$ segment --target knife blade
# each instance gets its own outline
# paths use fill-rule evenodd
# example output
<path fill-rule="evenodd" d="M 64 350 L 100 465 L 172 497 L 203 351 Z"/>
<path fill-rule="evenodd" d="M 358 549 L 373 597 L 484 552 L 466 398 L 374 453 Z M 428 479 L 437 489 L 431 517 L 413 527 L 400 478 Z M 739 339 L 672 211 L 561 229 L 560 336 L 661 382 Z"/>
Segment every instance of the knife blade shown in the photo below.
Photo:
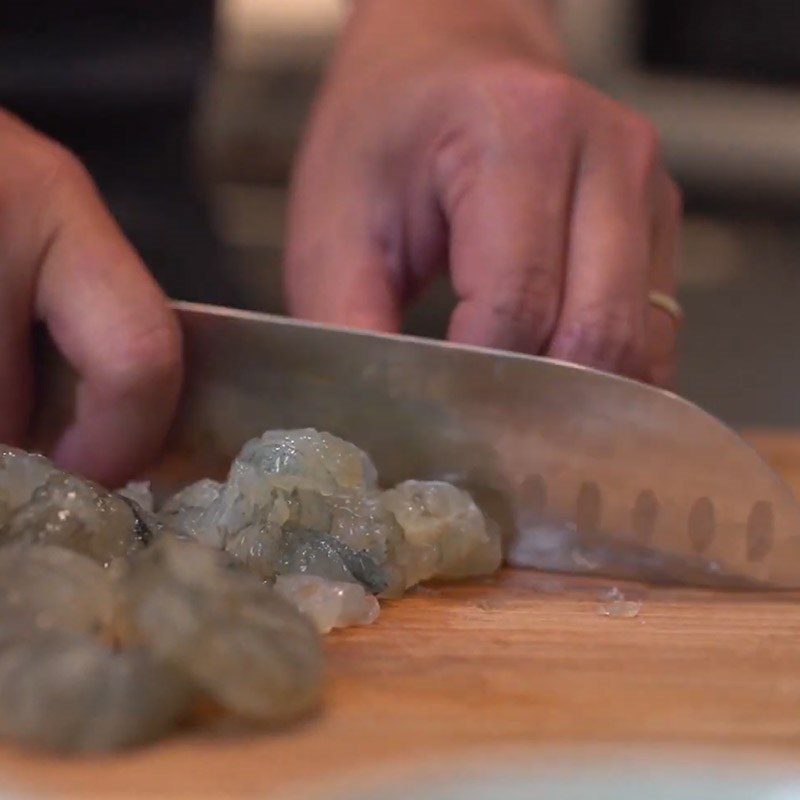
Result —
<path fill-rule="evenodd" d="M 469 490 L 505 533 L 508 562 L 516 566 L 714 585 L 800 587 L 800 509 L 790 489 L 737 434 L 701 409 L 670 393 L 614 375 L 542 358 L 403 336 L 367 333 L 267 315 L 188 303 L 174 303 L 185 333 L 187 375 L 183 401 L 162 461 L 149 474 L 158 483 L 189 481 L 222 469 L 247 439 L 271 428 L 316 427 L 350 440 L 371 454 L 385 483 L 411 478 L 451 480 Z M 40 430 L 51 437 L 67 414 L 70 393 L 64 368 L 50 357 L 42 386 L 45 398 Z"/>

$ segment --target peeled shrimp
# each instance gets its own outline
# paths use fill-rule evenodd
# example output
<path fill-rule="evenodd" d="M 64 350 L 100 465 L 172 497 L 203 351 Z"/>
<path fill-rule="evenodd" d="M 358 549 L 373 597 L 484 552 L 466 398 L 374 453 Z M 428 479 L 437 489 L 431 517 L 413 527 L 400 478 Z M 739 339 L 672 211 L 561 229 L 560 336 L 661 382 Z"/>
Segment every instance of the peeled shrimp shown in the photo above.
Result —
<path fill-rule="evenodd" d="M 29 501 L 14 512 L 6 524 L 3 535 L 9 540 L 31 543 L 55 544 L 70 548 L 89 556 L 102 564 L 109 564 L 113 559 L 126 556 L 144 545 L 146 536 L 142 523 L 128 502 L 93 483 L 62 472 L 53 472 L 33 493 Z"/>
<path fill-rule="evenodd" d="M 456 578 L 493 572 L 500 563 L 500 537 L 466 493 L 446 483 L 410 481 L 384 493 L 377 490 L 375 469 L 367 455 L 353 445 L 331 435 L 306 429 L 294 431 L 272 431 L 246 444 L 232 466 L 225 484 L 202 482 L 175 496 L 162 511 L 163 523 L 192 538 L 225 549 L 261 578 L 298 573 L 318 576 L 330 581 L 359 583 L 371 593 L 394 598 L 423 579 Z"/>
<path fill-rule="evenodd" d="M 131 632 L 162 660 L 191 677 L 195 684 L 228 709 L 244 717 L 271 722 L 285 721 L 312 710 L 320 701 L 322 660 L 319 640 L 309 620 L 258 579 L 230 563 L 224 555 L 191 541 L 165 536 L 133 559 L 125 584 Z"/>
<path fill-rule="evenodd" d="M 342 628 L 357 625 L 369 625 L 377 619 L 380 609 L 377 599 L 366 591 L 361 585 L 355 583 L 330 581 L 314 575 L 294 574 L 287 574 L 276 577 L 275 590 L 312 620 L 320 633 L 328 633 L 334 628 Z"/>
<path fill-rule="evenodd" d="M 17 543 L 0 548 L 0 734 L 33 746 L 69 751 L 106 750 L 151 740 L 169 729 L 186 709 L 190 696 L 190 682 L 184 677 L 140 648 L 123 647 L 116 639 L 116 581 L 114 575 L 86 556 L 57 546 Z"/>
<path fill-rule="evenodd" d="M 0 446 L 0 734 L 28 744 L 67 751 L 105 750 L 150 740 L 172 728 L 203 695 L 235 716 L 272 724 L 283 723 L 312 711 L 321 700 L 322 656 L 318 631 L 373 622 L 380 612 L 377 597 L 396 597 L 421 580 L 487 574 L 500 564 L 499 534 L 465 492 L 445 483 L 409 481 L 385 492 L 378 489 L 376 469 L 365 452 L 330 434 L 304 429 L 269 432 L 245 444 L 223 483 L 204 479 L 187 487 L 156 509 L 149 486 L 133 484 L 116 493 L 61 471 L 43 457 Z"/>
<path fill-rule="evenodd" d="M 31 746 L 64 751 L 110 750 L 153 740 L 171 728 L 185 710 L 190 695 L 188 682 L 177 672 L 156 660 L 145 650 L 127 650 L 118 652 L 88 636 L 62 631 L 39 632 L 13 630 L 0 632 L 0 734 Z"/>

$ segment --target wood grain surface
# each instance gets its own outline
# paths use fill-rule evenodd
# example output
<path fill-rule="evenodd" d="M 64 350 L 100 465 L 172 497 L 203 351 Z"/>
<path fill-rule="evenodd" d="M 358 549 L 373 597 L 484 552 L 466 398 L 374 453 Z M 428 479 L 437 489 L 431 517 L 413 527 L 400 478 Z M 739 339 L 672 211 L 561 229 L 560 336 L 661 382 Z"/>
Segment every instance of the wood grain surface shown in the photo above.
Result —
<path fill-rule="evenodd" d="M 542 747 L 599 743 L 711 746 L 741 754 L 794 758 L 800 755 L 800 594 L 736 594 L 684 589 L 639 587 L 613 582 L 624 590 L 644 597 L 639 615 L 630 619 L 601 616 L 598 596 L 611 582 L 507 570 L 491 579 L 445 587 L 422 588 L 403 600 L 385 604 L 376 625 L 332 634 L 327 638 L 328 676 L 325 707 L 320 715 L 289 730 L 264 734 L 186 733 L 138 751 L 102 758 L 61 760 L 0 747 L 0 796 L 4 786 L 70 796 L 265 797 L 308 797 L 314 788 L 387 765 L 413 767 L 417 759 L 503 745 Z M 752 442 L 800 489 L 800 435 L 765 432 L 751 435 Z"/>

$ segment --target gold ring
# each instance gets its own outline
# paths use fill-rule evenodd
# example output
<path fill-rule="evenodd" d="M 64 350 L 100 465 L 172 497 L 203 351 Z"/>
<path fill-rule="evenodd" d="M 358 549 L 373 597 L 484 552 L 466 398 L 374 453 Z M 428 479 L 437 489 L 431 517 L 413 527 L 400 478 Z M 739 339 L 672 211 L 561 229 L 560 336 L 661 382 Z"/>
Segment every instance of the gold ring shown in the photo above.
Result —
<path fill-rule="evenodd" d="M 657 291 L 650 291 L 648 295 L 648 301 L 650 305 L 663 311 L 671 317 L 675 323 L 680 323 L 684 318 L 684 312 L 682 307 L 675 298 L 665 293 Z"/>

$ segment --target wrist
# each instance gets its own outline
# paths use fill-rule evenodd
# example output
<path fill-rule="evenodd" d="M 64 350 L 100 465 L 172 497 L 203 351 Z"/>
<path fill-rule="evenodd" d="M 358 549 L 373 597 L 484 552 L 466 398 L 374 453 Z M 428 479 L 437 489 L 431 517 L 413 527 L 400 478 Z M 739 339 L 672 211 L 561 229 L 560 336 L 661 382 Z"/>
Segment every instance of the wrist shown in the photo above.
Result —
<path fill-rule="evenodd" d="M 568 63 L 558 21 L 557 6 L 555 0 L 344 0 L 349 12 L 347 27 L 348 34 L 365 26 L 373 34 L 392 36 L 413 42 L 413 38 L 429 41 L 433 39 L 448 42 L 466 49 L 489 48 L 498 52 L 517 52 L 535 56 L 536 60 L 549 68 L 566 72 Z"/>

